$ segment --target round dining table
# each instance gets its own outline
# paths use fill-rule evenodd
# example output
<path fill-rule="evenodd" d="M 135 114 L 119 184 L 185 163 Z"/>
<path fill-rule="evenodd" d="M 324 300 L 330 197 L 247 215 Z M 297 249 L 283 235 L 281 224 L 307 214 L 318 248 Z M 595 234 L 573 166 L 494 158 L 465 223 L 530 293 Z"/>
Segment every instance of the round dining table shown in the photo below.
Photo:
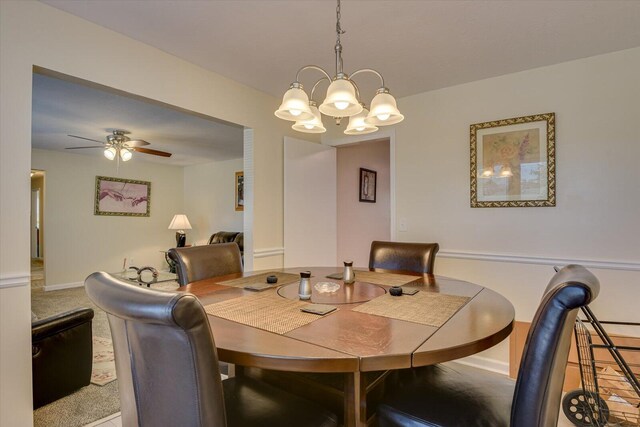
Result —
<path fill-rule="evenodd" d="M 239 273 L 196 281 L 179 289 L 195 295 L 203 305 L 208 316 L 220 360 L 237 366 L 291 372 L 344 374 L 344 426 L 367 426 L 367 373 L 419 367 L 466 357 L 487 349 L 505 339 L 512 331 L 515 313 L 513 305 L 497 292 L 470 282 L 439 276 L 373 269 L 355 271 L 355 284 L 345 284 L 339 279 L 342 267 L 302 267 Z M 303 271 L 311 271 L 311 301 L 301 301 L 298 296 L 298 274 Z M 308 303 L 336 307 L 332 312 L 299 319 L 296 313 Z M 283 306 L 282 319 L 275 319 L 277 325 L 263 324 L 265 318 L 272 317 Z M 388 293 L 392 285 L 400 285 L 406 294 L 394 297 Z M 322 282 L 337 283 L 340 287 L 336 292 L 320 292 L 326 284 Z M 265 278 L 276 275 L 278 282 L 268 287 Z M 262 315 L 251 316 L 261 310 L 266 310 Z"/>

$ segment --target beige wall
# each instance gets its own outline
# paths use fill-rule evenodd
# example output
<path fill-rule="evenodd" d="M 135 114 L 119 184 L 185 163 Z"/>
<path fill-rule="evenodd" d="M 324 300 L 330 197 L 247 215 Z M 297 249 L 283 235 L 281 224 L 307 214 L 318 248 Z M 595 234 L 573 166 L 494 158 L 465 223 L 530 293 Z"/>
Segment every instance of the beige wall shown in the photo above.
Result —
<path fill-rule="evenodd" d="M 207 163 L 184 168 L 184 210 L 189 219 L 193 229 L 187 232 L 187 243 L 206 244 L 210 236 L 217 231 L 243 231 L 243 211 L 235 211 L 235 172 L 243 170 L 243 159 L 231 160 Z"/>
<path fill-rule="evenodd" d="M 255 249 L 282 247 L 283 222 L 282 140 L 284 135 L 292 133 L 289 122 L 274 120 L 273 111 L 279 104 L 279 100 L 208 71 L 151 47 L 35 1 L 0 1 L 0 134 L 0 231 L 2 243 L 0 254 L 0 306 L 3 310 L 0 328 L 0 425 L 23 426 L 32 424 L 31 402 L 29 308 L 29 173 L 31 165 L 31 78 L 33 65 L 66 74 L 254 129 L 253 168 L 255 183 L 253 194 L 254 244 Z M 281 253 L 271 257 L 266 253 L 260 260 L 261 269 L 282 265 Z M 113 64 L 127 64 L 131 66 L 114 67 Z"/>
<path fill-rule="evenodd" d="M 354 260 L 354 266 L 367 267 L 370 245 L 373 240 L 390 240 L 390 153 L 389 140 L 374 141 L 347 146 L 337 147 L 337 246 L 338 260 Z M 359 181 L 360 167 L 376 171 L 377 175 L 376 203 L 359 202 Z"/>
<path fill-rule="evenodd" d="M 399 241 L 438 241 L 442 248 L 436 264 L 436 273 L 473 281 L 499 291 L 515 304 L 517 320 L 530 321 L 545 286 L 553 272 L 551 265 L 577 261 L 606 268 L 594 269 L 604 285 L 594 310 L 603 317 L 640 321 L 640 312 L 637 307 L 640 296 L 640 129 L 637 124 L 640 113 L 640 48 L 619 52 L 493 78 L 400 99 L 398 105 L 407 119 L 396 127 L 397 219 L 406 218 L 409 231 L 397 233 Z M 470 209 L 469 204 L 469 124 L 545 112 L 555 112 L 557 123 L 557 206 L 552 208 L 512 208 Z M 507 362 L 506 345 L 487 354 L 503 362 Z"/>
<path fill-rule="evenodd" d="M 163 269 L 166 265 L 163 254 L 159 252 L 175 245 L 174 233 L 167 228 L 174 214 L 183 212 L 183 168 L 156 164 L 134 159 L 126 163 L 122 162 L 117 171 L 115 162 L 106 159 L 98 153 L 94 156 L 39 150 L 32 150 L 32 167 L 46 171 L 45 221 L 46 237 L 45 283 L 46 287 L 78 283 L 94 271 L 118 271 L 122 269 L 123 259 L 127 257 L 129 265 L 143 266 L 148 265 Z M 151 181 L 150 217 L 105 216 L 94 215 L 95 187 L 96 175 L 146 181 Z"/>

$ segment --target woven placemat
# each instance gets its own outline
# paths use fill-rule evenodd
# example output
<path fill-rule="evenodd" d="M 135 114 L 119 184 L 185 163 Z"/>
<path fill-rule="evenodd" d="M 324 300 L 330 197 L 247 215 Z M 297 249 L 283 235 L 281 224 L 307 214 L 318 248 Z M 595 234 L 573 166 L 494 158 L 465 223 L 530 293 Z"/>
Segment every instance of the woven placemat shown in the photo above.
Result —
<path fill-rule="evenodd" d="M 293 283 L 299 280 L 299 276 L 295 274 L 278 272 L 269 272 L 261 274 L 224 281 L 219 283 L 219 284 L 227 286 L 236 287 L 242 288 L 248 285 L 262 284 L 266 284 L 266 278 L 271 275 L 275 275 L 278 279 L 278 282 L 273 286 L 275 286 Z"/>
<path fill-rule="evenodd" d="M 407 295 L 399 296 L 393 296 L 386 294 L 378 297 L 353 309 L 355 311 L 432 326 L 436 327 L 440 327 L 448 320 L 462 307 L 471 299 L 469 297 L 457 296 L 422 291 L 412 296 Z"/>
<path fill-rule="evenodd" d="M 283 334 L 322 318 L 321 316 L 300 311 L 300 308 L 310 304 L 306 302 L 282 298 L 271 290 L 270 290 L 204 306 L 206 313 L 239 323 L 279 334 Z"/>
<path fill-rule="evenodd" d="M 421 279 L 420 277 L 408 275 L 393 273 L 374 272 L 361 270 L 354 270 L 356 281 L 388 286 L 401 286 L 414 281 Z"/>

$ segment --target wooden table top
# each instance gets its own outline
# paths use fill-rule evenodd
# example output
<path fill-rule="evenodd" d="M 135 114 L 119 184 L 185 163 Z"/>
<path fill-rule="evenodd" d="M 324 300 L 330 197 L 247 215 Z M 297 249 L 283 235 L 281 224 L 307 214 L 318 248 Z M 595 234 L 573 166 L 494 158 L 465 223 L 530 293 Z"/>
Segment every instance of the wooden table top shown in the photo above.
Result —
<path fill-rule="evenodd" d="M 338 311 L 282 335 L 273 333 L 210 315 L 209 318 L 220 360 L 238 365 L 297 372 L 360 372 L 406 368 L 434 364 L 471 355 L 491 347 L 506 338 L 512 330 L 515 315 L 513 305 L 498 293 L 473 283 L 437 276 L 415 274 L 417 281 L 409 285 L 422 291 L 470 297 L 469 301 L 440 328 L 353 311 L 352 309 L 362 304 L 362 294 L 369 294 L 373 297 L 385 293 L 374 289 L 387 290 L 388 286 L 370 286 L 352 296 L 360 302 L 340 304 Z M 342 267 L 306 267 L 240 273 L 194 282 L 179 289 L 196 295 L 204 306 L 252 293 L 241 288 L 219 285 L 221 281 L 273 271 L 292 273 L 308 270 L 317 278 L 342 284 L 341 280 L 323 279 L 329 274 L 342 272 Z M 280 290 L 281 296 L 291 292 L 292 285 L 284 285 Z M 275 289 L 262 292 L 276 292 Z"/>

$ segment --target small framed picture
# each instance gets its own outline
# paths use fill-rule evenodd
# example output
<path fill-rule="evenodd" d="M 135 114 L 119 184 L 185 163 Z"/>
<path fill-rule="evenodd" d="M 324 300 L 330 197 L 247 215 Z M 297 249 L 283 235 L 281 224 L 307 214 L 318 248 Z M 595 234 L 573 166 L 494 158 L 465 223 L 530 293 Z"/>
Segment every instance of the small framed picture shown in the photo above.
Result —
<path fill-rule="evenodd" d="M 361 202 L 376 203 L 376 186 L 377 172 L 375 171 L 363 168 L 360 168 L 359 193 L 359 201 Z"/>
<path fill-rule="evenodd" d="M 235 172 L 235 211 L 244 211 L 244 175 L 243 171 Z"/>
<path fill-rule="evenodd" d="M 96 176 L 94 215 L 119 216 L 135 216 L 150 217 L 150 192 L 151 182 L 117 178 L 100 176 Z"/>

